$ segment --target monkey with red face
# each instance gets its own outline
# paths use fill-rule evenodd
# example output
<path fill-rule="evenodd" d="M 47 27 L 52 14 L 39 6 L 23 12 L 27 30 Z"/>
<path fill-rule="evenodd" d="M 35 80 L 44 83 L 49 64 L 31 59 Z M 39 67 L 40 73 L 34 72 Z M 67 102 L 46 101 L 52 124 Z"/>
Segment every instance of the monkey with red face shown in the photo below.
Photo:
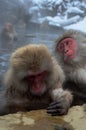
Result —
<path fill-rule="evenodd" d="M 66 32 L 56 40 L 55 49 L 55 53 L 54 53 L 56 57 L 57 61 L 59 59 L 65 73 L 66 77 L 66 82 L 64 84 L 64 88 L 66 88 L 72 91 L 73 95 L 74 95 L 73 99 L 73 103 L 74 105 L 79 104 L 84 104 L 82 103 L 86 102 L 86 34 L 83 33 L 79 31 L 75 30 L 69 30 Z"/>
<path fill-rule="evenodd" d="M 2 29 L 1 33 L 0 37 L 1 35 L 1 40 L 2 44 L 6 44 L 5 45 L 9 43 L 11 43 L 17 40 L 18 38 L 17 39 L 17 34 L 14 27 L 11 23 L 5 23 L 4 27 Z"/>
<path fill-rule="evenodd" d="M 4 106 L 6 106 L 4 108 L 2 107 L 4 110 L 3 114 L 8 113 L 13 113 L 19 111 L 27 111 L 35 109 L 42 109 L 48 107 L 47 109 L 47 113 L 49 113 L 52 115 L 61 115 L 66 114 L 72 102 L 72 95 L 69 91 L 65 90 L 62 89 L 62 85 L 65 79 L 64 73 L 63 72 L 60 66 L 51 55 L 47 47 L 44 45 L 29 44 L 29 45 L 22 47 L 16 50 L 12 55 L 10 59 L 10 66 L 8 70 L 5 75 L 5 79 L 4 82 L 6 87 L 7 87 L 5 95 L 6 102 Z M 2 114 L 2 112 L 0 109 L 0 113 Z"/>
<path fill-rule="evenodd" d="M 63 55 L 63 59 L 66 63 L 67 62 L 70 60 L 75 59 L 76 53 L 77 45 L 75 40 L 71 38 L 66 38 L 62 40 L 58 45 L 58 51 L 61 52 L 59 53 Z"/>

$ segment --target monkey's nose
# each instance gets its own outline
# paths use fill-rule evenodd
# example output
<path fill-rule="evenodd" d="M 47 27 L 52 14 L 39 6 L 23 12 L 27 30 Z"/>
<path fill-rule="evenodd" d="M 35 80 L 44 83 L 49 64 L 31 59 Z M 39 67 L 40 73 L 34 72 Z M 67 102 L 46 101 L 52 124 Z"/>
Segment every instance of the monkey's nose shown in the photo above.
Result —
<path fill-rule="evenodd" d="M 64 53 L 67 53 L 68 51 L 69 50 L 64 50 Z"/>

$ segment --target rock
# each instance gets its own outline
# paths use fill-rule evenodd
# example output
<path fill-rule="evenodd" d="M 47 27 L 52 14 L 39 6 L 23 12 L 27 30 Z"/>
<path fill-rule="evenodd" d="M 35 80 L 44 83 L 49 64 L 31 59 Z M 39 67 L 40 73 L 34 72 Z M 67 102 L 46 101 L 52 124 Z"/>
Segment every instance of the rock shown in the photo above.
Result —
<path fill-rule="evenodd" d="M 28 112 L 19 112 L 15 114 L 11 114 L 3 116 L 0 117 L 0 129 L 3 130 L 85 130 L 86 128 L 86 112 L 84 108 L 86 107 L 82 106 L 74 106 L 76 107 L 72 107 L 69 111 L 67 115 L 63 116 L 57 116 L 53 117 L 47 114 L 45 110 L 39 110 Z"/>
<path fill-rule="evenodd" d="M 68 115 L 66 116 L 64 116 L 64 120 L 68 122 L 69 124 L 73 126 L 74 130 L 85 130 L 86 128 L 86 104 L 82 106 L 77 106 L 70 109 Z"/>

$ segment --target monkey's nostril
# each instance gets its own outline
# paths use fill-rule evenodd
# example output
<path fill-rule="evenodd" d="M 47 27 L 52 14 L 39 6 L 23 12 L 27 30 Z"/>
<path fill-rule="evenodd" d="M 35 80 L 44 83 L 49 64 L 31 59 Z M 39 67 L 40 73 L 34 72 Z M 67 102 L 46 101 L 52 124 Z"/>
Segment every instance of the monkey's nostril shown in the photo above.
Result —
<path fill-rule="evenodd" d="M 68 51 L 69 50 L 64 50 L 64 53 L 67 53 Z"/>

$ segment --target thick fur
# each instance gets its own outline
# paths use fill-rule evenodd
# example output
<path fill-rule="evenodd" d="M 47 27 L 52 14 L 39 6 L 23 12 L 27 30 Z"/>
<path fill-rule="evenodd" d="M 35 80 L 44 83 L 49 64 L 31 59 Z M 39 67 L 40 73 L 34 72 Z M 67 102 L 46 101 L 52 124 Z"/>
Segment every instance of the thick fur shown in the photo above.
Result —
<path fill-rule="evenodd" d="M 62 89 L 62 85 L 65 79 L 65 77 L 63 71 L 58 63 L 51 55 L 48 49 L 45 45 L 41 44 L 39 45 L 33 44 L 29 44 L 29 45 L 22 47 L 16 50 L 12 55 L 10 59 L 10 65 L 8 70 L 5 75 L 4 82 L 5 86 L 7 87 L 5 96 L 6 98 L 6 109 L 7 113 L 13 113 L 19 111 L 26 111 L 36 109 L 46 108 L 50 103 L 55 101 L 59 104 L 60 102 L 60 109 L 61 107 L 60 112 L 58 112 L 54 115 L 65 114 L 66 114 L 71 104 L 72 100 L 72 95 L 69 91 L 65 91 Z M 41 72 L 45 70 L 48 72 L 47 76 L 45 80 L 46 87 L 46 91 L 40 96 L 36 96 L 31 94 L 29 90 L 29 84 L 24 78 L 30 73 L 36 70 L 40 72 Z M 56 110 L 58 110 L 59 108 L 57 105 L 55 109 Z M 47 112 L 51 114 L 53 114 L 49 112 L 49 111 Z"/>
<path fill-rule="evenodd" d="M 5 23 L 4 27 L 2 28 L 1 35 L 1 40 L 3 43 L 6 42 L 12 42 L 16 40 L 17 40 L 18 36 L 17 38 L 17 34 L 14 27 L 11 23 Z"/>
<path fill-rule="evenodd" d="M 55 48 L 55 52 L 54 53 L 56 57 L 57 61 L 59 58 L 59 60 L 61 64 L 63 69 L 66 76 L 66 80 L 68 81 L 68 84 L 64 84 L 66 85 L 65 87 L 67 86 L 68 89 L 72 90 L 74 94 L 76 97 L 84 99 L 83 101 L 86 102 L 86 95 L 85 97 L 86 93 L 86 34 L 83 33 L 79 31 L 75 30 L 69 30 L 62 35 L 56 40 Z M 77 44 L 76 57 L 70 61 L 66 63 L 66 61 L 65 63 L 60 53 L 58 52 L 57 47 L 58 43 L 65 38 L 67 38 L 68 37 L 73 38 L 76 42 Z M 70 85 L 69 83 L 70 81 Z M 78 103 L 78 100 L 77 101 Z"/>

